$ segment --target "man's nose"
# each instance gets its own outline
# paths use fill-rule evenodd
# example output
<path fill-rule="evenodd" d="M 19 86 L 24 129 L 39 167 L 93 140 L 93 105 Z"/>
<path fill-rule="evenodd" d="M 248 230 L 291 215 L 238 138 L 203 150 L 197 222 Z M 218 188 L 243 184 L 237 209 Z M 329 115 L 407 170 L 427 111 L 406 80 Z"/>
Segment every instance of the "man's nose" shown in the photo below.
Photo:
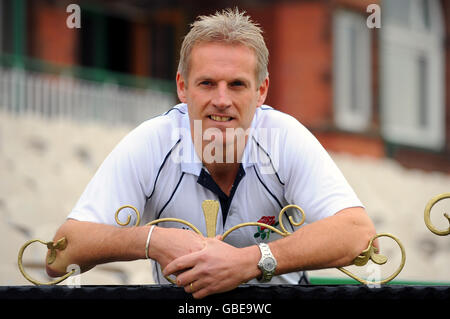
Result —
<path fill-rule="evenodd" d="M 217 86 L 216 90 L 215 90 L 212 102 L 215 107 L 222 109 L 230 107 L 232 103 L 231 100 L 228 90 L 228 87 L 226 83 L 219 83 Z"/>

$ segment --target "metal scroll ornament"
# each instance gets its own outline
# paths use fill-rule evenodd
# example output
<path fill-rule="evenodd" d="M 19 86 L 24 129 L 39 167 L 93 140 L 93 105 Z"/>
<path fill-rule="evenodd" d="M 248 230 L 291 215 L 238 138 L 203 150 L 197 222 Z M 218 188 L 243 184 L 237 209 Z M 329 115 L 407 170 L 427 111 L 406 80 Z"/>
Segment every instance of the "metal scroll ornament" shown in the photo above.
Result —
<path fill-rule="evenodd" d="M 370 241 L 368 247 L 353 261 L 353 265 L 362 266 L 366 265 L 369 260 L 379 265 L 387 263 L 387 257 L 377 253 L 377 249 L 373 244 L 375 240 L 380 237 L 388 237 L 394 240 L 398 245 L 401 251 L 401 261 L 399 266 L 393 274 L 386 278 L 377 282 L 365 280 L 355 275 L 343 267 L 336 268 L 345 274 L 363 284 L 370 285 L 384 284 L 392 280 L 400 273 L 404 266 L 406 258 L 405 250 L 399 239 L 392 235 L 387 233 L 381 233 L 374 236 Z M 267 224 L 258 222 L 248 222 L 239 224 L 227 230 L 221 237 L 223 240 L 232 232 L 240 228 L 250 226 L 257 226 L 264 227 L 284 237 L 291 235 L 286 229 L 283 223 L 283 214 L 290 208 L 294 208 L 301 214 L 301 218 L 300 222 L 295 222 L 291 216 L 288 216 L 290 223 L 295 226 L 301 226 L 305 220 L 305 213 L 298 205 L 287 205 L 279 212 L 279 225 L 281 229 L 279 229 Z M 73 274 L 73 270 L 62 277 L 51 282 L 43 283 L 33 279 L 25 273 L 22 263 L 22 256 L 25 248 L 33 242 L 37 241 L 46 245 L 50 249 L 50 253 L 46 263 L 51 264 L 55 259 L 50 256 L 56 256 L 56 249 L 63 250 L 68 243 L 64 237 L 55 244 L 52 242 L 45 242 L 38 240 L 32 240 L 27 243 L 20 249 L 18 261 L 20 270 L 26 279 L 37 285 L 51 285 L 56 284 L 64 280 Z M 205 218 L 207 237 L 211 238 L 216 236 L 216 226 L 219 207 L 219 203 L 214 200 L 205 200 L 202 204 L 202 208 Z M 126 222 L 119 221 L 119 214 L 123 209 L 128 208 L 132 209 L 136 215 L 136 221 L 135 226 L 139 226 L 140 222 L 140 213 L 136 208 L 130 205 L 126 205 L 119 208 L 115 214 L 115 221 L 121 226 L 126 226 L 130 224 L 131 216 L 128 214 Z M 189 227 L 199 235 L 203 235 L 196 226 L 184 220 L 176 218 L 161 218 L 147 223 L 146 226 L 153 225 L 163 222 L 176 222 L 181 223 Z M 174 284 L 176 283 L 173 279 L 166 277 L 167 280 Z"/>
<path fill-rule="evenodd" d="M 446 218 L 449 223 L 449 227 L 445 230 L 440 230 L 438 229 L 432 224 L 430 216 L 432 207 L 438 202 L 444 199 L 446 199 L 450 198 L 450 193 L 443 193 L 432 198 L 427 204 L 425 208 L 424 215 L 424 220 L 426 225 L 430 231 L 437 235 L 441 236 L 445 236 L 450 234 L 450 216 L 446 213 L 444 213 L 444 217 Z"/>
<path fill-rule="evenodd" d="M 55 243 L 53 241 L 47 242 L 37 239 L 29 240 L 20 248 L 18 256 L 18 266 L 20 271 L 25 278 L 32 283 L 36 285 L 54 285 L 59 283 L 63 281 L 75 273 L 75 270 L 70 271 L 63 276 L 55 280 L 48 282 L 41 282 L 32 278 L 24 269 L 22 260 L 24 251 L 27 247 L 33 243 L 38 242 L 42 244 L 47 246 L 50 251 L 47 257 L 46 261 L 48 265 L 52 264 L 56 258 L 56 250 L 64 250 L 67 245 L 67 241 L 64 236 Z"/>

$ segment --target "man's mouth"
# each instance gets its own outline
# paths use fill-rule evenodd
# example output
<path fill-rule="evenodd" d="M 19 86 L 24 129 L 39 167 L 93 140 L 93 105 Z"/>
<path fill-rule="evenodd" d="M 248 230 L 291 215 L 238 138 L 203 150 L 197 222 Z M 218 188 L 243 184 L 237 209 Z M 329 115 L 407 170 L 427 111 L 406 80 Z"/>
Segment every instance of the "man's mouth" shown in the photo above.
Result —
<path fill-rule="evenodd" d="M 221 122 L 226 122 L 231 120 L 234 118 L 227 116 L 221 116 L 211 115 L 208 117 L 214 121 Z"/>

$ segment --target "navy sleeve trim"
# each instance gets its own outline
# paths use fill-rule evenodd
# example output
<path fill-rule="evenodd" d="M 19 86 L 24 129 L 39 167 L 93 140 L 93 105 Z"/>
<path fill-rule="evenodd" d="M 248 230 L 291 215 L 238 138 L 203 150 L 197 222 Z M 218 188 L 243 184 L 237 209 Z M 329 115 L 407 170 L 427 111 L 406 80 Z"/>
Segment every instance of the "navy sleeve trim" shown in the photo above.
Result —
<path fill-rule="evenodd" d="M 182 111 L 178 108 L 176 107 L 174 107 L 170 109 L 163 114 L 164 115 L 166 115 L 170 113 L 171 111 L 176 110 L 182 114 L 186 114 L 186 113 Z"/>

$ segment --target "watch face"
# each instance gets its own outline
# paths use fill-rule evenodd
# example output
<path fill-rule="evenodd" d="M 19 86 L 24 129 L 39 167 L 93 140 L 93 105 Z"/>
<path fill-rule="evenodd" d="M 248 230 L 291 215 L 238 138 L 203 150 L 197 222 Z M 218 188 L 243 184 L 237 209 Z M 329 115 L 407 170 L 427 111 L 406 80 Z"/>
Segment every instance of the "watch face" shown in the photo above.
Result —
<path fill-rule="evenodd" d="M 265 270 L 270 272 L 271 271 L 275 270 L 276 264 L 275 260 L 273 258 L 269 257 L 267 258 L 265 258 L 263 262 L 263 267 Z"/>

